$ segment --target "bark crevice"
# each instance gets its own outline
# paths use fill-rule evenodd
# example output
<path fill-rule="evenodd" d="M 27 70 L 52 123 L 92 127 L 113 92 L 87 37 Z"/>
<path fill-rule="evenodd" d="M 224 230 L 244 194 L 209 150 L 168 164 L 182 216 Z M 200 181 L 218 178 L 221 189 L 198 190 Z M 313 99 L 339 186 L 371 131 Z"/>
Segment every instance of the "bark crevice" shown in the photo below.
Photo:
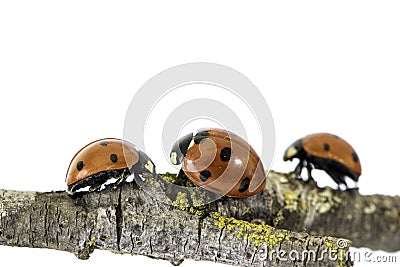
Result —
<path fill-rule="evenodd" d="M 115 207 L 116 225 L 117 243 L 118 250 L 121 250 L 120 244 L 122 232 L 123 222 L 123 217 L 121 203 L 121 193 L 122 195 L 121 189 L 118 196 L 118 203 L 116 207 Z"/>

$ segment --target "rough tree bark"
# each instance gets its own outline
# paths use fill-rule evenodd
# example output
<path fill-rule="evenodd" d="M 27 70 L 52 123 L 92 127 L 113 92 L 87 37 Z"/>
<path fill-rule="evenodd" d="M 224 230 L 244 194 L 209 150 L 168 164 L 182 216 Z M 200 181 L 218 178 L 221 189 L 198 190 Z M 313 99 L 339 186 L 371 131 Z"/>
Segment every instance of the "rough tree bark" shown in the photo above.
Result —
<path fill-rule="evenodd" d="M 341 192 L 328 188 L 319 189 L 312 181 L 307 183 L 290 177 L 290 175 L 271 171 L 267 177 L 268 181 L 265 190 L 259 195 L 243 199 L 222 198 L 200 209 L 192 209 L 181 206 L 182 199 L 175 199 L 174 206 L 159 202 L 143 191 L 134 183 L 127 183 L 117 188 L 107 187 L 104 191 L 90 193 L 71 198 L 64 192 L 24 192 L 0 190 L 0 245 L 47 248 L 73 252 L 79 259 L 87 259 L 94 249 L 110 250 L 115 253 L 139 254 L 155 258 L 168 260 L 174 264 L 179 264 L 185 259 L 219 262 L 238 266 L 352 266 L 352 262 L 348 257 L 349 239 L 357 246 L 361 246 L 389 251 L 400 250 L 400 198 L 379 195 L 363 196 L 355 190 Z"/>

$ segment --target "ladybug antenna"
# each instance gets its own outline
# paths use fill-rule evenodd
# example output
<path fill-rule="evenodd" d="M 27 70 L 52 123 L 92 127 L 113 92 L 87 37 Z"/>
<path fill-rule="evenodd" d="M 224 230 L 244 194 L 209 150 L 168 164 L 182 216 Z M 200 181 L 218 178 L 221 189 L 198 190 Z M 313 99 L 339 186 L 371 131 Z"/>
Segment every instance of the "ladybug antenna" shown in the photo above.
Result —
<path fill-rule="evenodd" d="M 191 133 L 181 138 L 175 142 L 171 150 L 170 156 L 170 160 L 172 164 L 177 165 L 181 164 L 193 139 L 193 133 Z"/>

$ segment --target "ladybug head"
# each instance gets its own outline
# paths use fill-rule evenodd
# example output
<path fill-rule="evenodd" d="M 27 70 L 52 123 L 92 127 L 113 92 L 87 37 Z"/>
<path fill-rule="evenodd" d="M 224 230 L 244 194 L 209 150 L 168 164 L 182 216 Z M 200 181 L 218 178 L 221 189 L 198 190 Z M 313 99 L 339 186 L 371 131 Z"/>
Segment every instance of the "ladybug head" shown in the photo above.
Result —
<path fill-rule="evenodd" d="M 193 139 L 193 133 L 187 134 L 189 135 L 184 136 L 175 142 L 171 150 L 170 155 L 170 160 L 172 164 L 177 165 L 181 164 L 184 158 Z"/>
<path fill-rule="evenodd" d="M 291 160 L 294 158 L 300 158 L 303 153 L 302 144 L 302 139 L 296 140 L 293 144 L 288 147 L 284 153 L 283 159 L 284 161 Z"/>

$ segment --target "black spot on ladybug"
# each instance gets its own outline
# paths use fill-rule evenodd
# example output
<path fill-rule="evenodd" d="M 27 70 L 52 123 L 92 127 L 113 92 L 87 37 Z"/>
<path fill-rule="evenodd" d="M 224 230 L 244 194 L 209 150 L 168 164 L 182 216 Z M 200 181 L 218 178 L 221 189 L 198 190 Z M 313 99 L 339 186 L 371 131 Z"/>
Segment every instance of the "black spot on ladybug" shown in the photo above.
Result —
<path fill-rule="evenodd" d="M 106 141 L 104 141 L 99 144 L 102 146 L 107 146 L 108 144 L 108 142 Z"/>
<path fill-rule="evenodd" d="M 352 158 L 354 162 L 358 162 L 359 160 L 358 156 L 354 151 L 352 154 Z"/>
<path fill-rule="evenodd" d="M 220 157 L 223 162 L 226 162 L 230 160 L 231 154 L 231 148 L 227 147 L 225 147 L 221 150 L 220 155 Z"/>
<path fill-rule="evenodd" d="M 83 161 L 79 161 L 77 164 L 77 166 L 76 166 L 78 171 L 81 171 L 83 169 L 84 165 Z"/>
<path fill-rule="evenodd" d="M 209 178 L 211 177 L 211 172 L 207 170 L 204 170 L 200 172 L 200 179 L 204 182 L 206 182 L 208 179 Z"/>
<path fill-rule="evenodd" d="M 209 134 L 207 131 L 201 131 L 203 132 L 198 132 L 194 137 L 193 139 L 195 143 L 195 144 L 199 144 L 203 142 L 204 140 L 204 139 L 208 138 Z"/>
<path fill-rule="evenodd" d="M 250 183 L 250 179 L 247 177 L 242 180 L 238 191 L 241 193 L 245 192 L 249 187 Z"/>
<path fill-rule="evenodd" d="M 333 137 L 337 139 L 340 139 L 340 137 L 334 134 L 332 134 Z"/>
<path fill-rule="evenodd" d="M 323 147 L 325 151 L 329 151 L 330 147 L 329 144 L 325 143 L 324 142 Z"/>
<path fill-rule="evenodd" d="M 116 154 L 111 154 L 110 156 L 110 160 L 114 163 L 116 163 L 118 160 L 118 158 Z"/>

